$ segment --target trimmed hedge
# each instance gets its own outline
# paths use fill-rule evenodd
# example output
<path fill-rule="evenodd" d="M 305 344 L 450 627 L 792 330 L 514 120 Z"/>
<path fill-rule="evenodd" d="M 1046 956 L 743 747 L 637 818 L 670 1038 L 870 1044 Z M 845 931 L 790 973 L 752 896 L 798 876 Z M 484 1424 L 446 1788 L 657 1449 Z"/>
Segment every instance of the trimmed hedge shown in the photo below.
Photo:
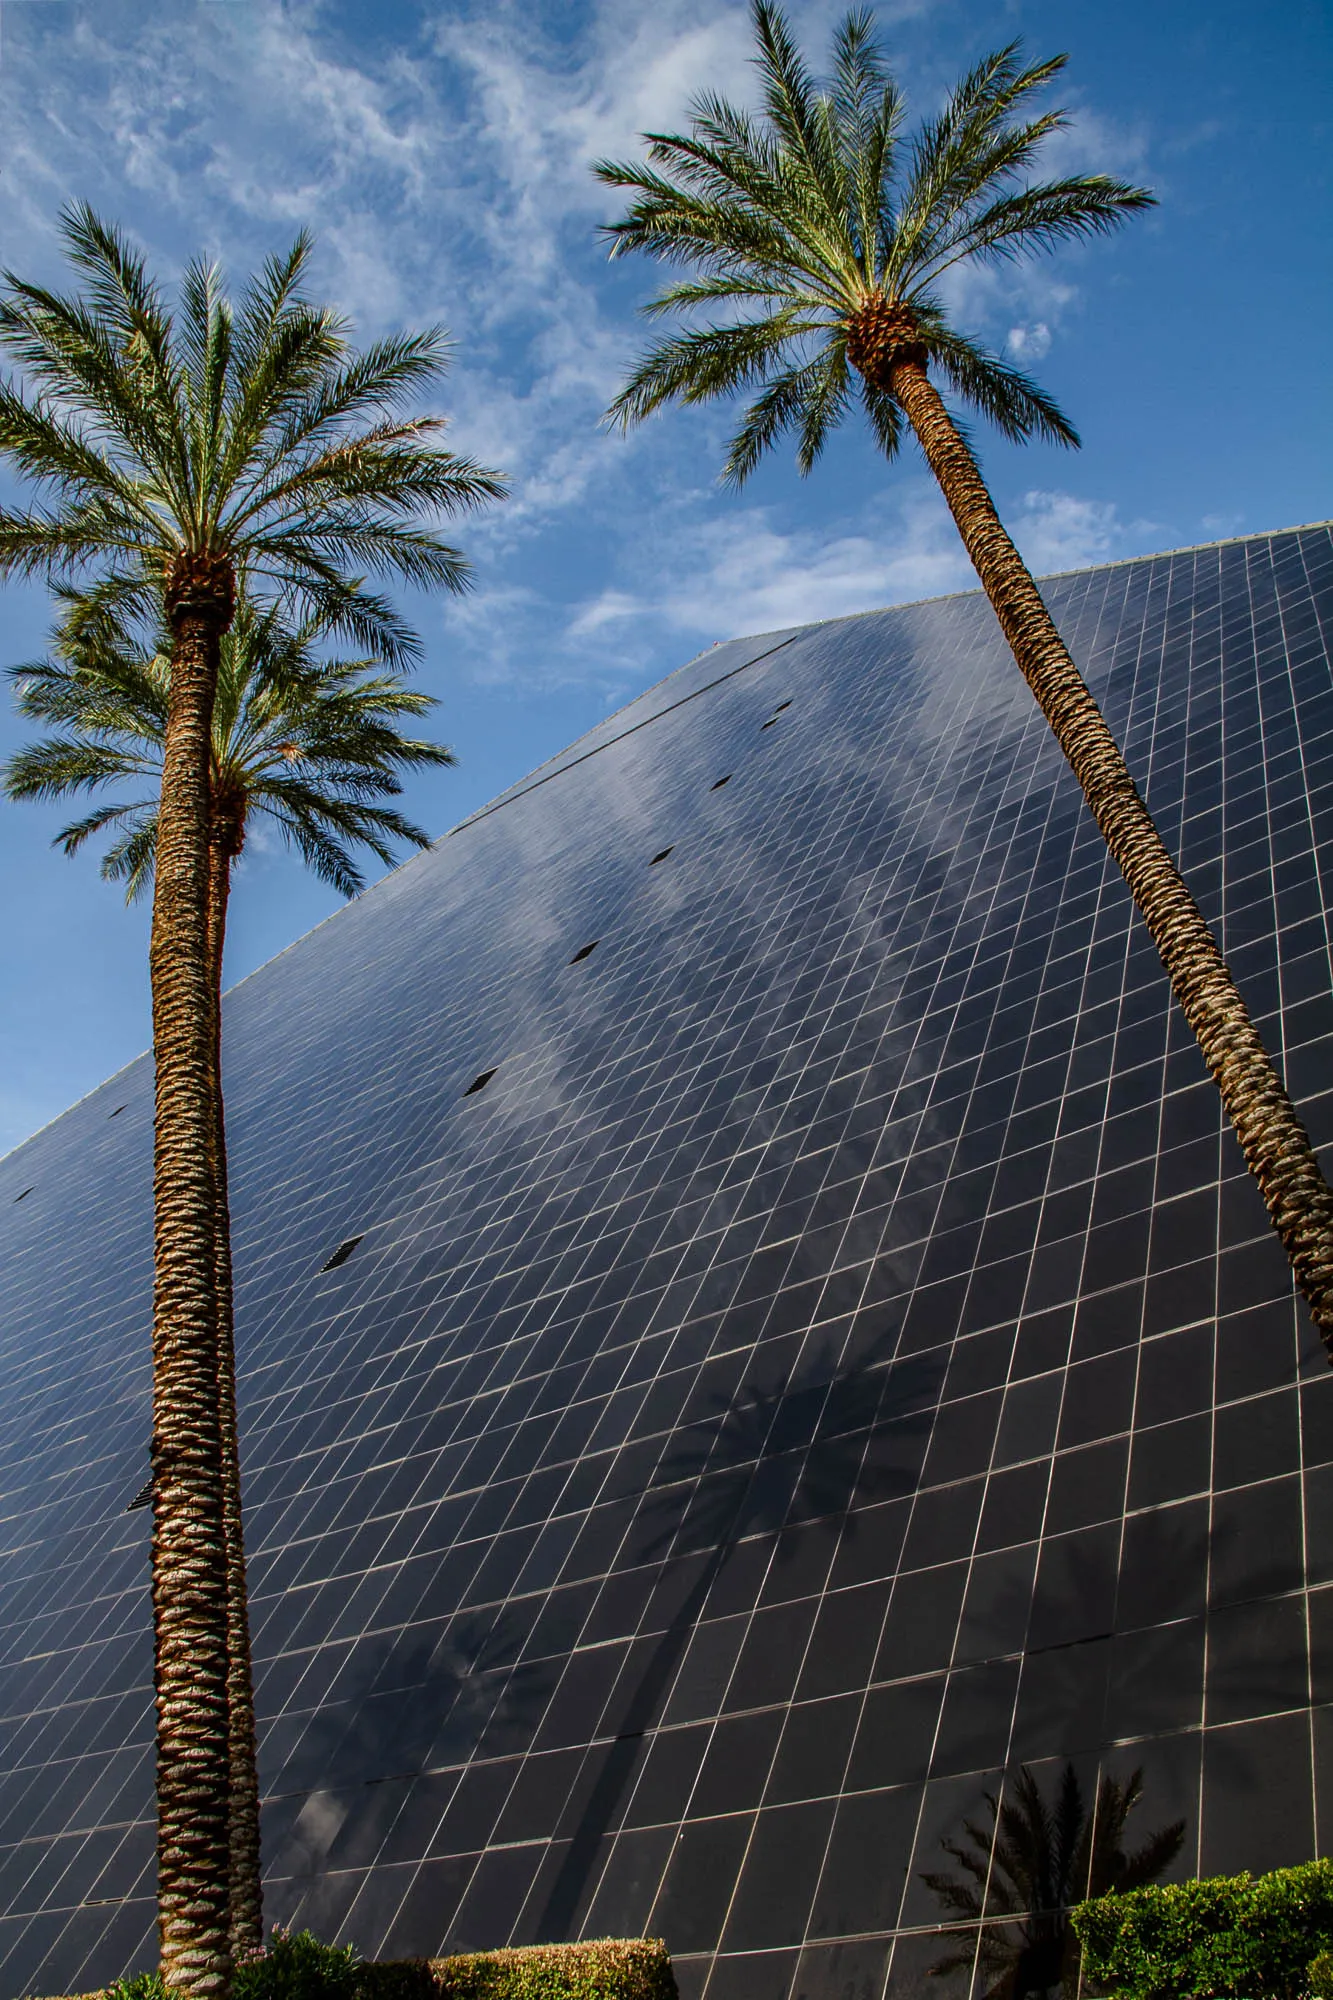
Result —
<path fill-rule="evenodd" d="M 669 1954 L 662 1940 L 611 1939 L 480 1952 L 430 1960 L 360 1961 L 353 1949 L 324 1945 L 306 1931 L 292 1936 L 276 1931 L 264 1955 L 236 1968 L 234 2000 L 679 2000 Z M 158 1972 L 119 1982 L 104 1995 L 79 1996 L 77 2000 L 168 2000 Z"/>
<path fill-rule="evenodd" d="M 1071 1911 L 1071 1922 L 1083 1949 L 1083 1971 L 1093 1980 L 1135 2000 L 1185 2000 L 1186 1996 L 1217 1996 L 1219 2000 L 1297 2000 L 1311 1989 L 1310 1967 L 1316 1956 L 1333 1948 L 1333 1861 L 1319 1860 L 1256 1877 L 1246 1874 L 1146 1887 L 1085 1902 Z"/>
<path fill-rule="evenodd" d="M 677 1990 L 667 1947 L 660 1939 L 602 1940 L 481 1952 L 430 1961 L 439 2000 L 677 2000 Z"/>

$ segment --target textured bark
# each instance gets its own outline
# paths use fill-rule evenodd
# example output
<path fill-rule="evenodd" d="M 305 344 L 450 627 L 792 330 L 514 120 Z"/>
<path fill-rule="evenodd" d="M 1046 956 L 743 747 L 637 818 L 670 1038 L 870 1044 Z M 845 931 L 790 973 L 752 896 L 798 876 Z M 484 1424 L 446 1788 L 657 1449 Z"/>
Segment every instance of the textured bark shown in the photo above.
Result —
<path fill-rule="evenodd" d="M 1175 994 L 1218 1087 L 1229 1118 L 1329 1354 L 1333 1361 L 1333 1192 L 1321 1172 L 1314 1150 L 1253 1024 L 1213 936 L 1164 845 L 1095 701 L 1061 639 L 1039 591 L 1003 527 L 973 458 L 927 374 L 925 355 L 901 309 L 887 306 L 862 326 L 856 352 L 867 373 L 899 402 L 923 449 L 1012 651 L 1084 792 L 1090 808 L 1147 924 Z"/>
<path fill-rule="evenodd" d="M 182 562 L 169 580 L 167 595 L 173 650 L 157 840 L 150 959 L 156 1077 L 154 1180 L 155 1224 L 152 1583 L 157 1733 L 158 1907 L 161 1968 L 168 1987 L 197 1995 L 226 1996 L 230 1986 L 227 1568 L 218 1411 L 213 1075 L 214 1037 L 207 922 L 210 739 L 220 633 L 230 614 L 230 569 Z"/>
<path fill-rule="evenodd" d="M 208 913 L 209 974 L 213 1000 L 213 1045 L 215 1233 L 214 1249 L 217 1315 L 217 1381 L 227 1573 L 228 1729 L 230 1780 L 229 1900 L 231 1949 L 236 1960 L 263 1949 L 259 1795 L 237 1412 L 231 1251 L 224 1106 L 221 1065 L 221 997 L 223 960 L 231 868 L 241 846 L 242 830 L 235 817 L 219 810 L 214 798 L 209 854 Z"/>

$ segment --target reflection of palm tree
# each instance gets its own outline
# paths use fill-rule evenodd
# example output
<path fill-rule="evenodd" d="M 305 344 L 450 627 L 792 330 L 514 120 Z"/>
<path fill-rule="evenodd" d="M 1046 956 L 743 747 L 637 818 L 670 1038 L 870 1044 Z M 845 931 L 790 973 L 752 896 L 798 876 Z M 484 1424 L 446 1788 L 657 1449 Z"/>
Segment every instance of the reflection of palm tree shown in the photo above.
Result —
<path fill-rule="evenodd" d="M 1048 1806 L 1032 1773 L 1024 1766 L 1002 1805 L 994 1794 L 985 1794 L 991 1827 L 964 1822 L 964 1842 L 943 1842 L 944 1849 L 959 1865 L 963 1874 L 925 1873 L 922 1878 L 948 1910 L 967 1921 L 944 1932 L 959 1945 L 930 1968 L 934 1975 L 971 1970 L 977 1962 L 986 1981 L 983 2000 L 1016 2000 L 1057 1989 L 1070 1996 L 1077 1990 L 1080 1949 L 1069 1923 L 1069 1908 L 1085 1898 L 1136 1888 L 1159 1877 L 1182 1847 L 1185 1821 L 1162 1827 L 1131 1853 L 1122 1846 L 1128 1817 L 1142 1796 L 1142 1770 L 1137 1768 L 1123 1785 L 1104 1775 L 1099 1779 L 1093 1811 L 1088 1814 L 1073 1763 L 1066 1763 L 1054 1805 Z"/>
<path fill-rule="evenodd" d="M 855 1533 L 854 1501 L 911 1489 L 908 1475 L 883 1472 L 865 1464 L 871 1428 L 900 1409 L 919 1409 L 932 1363 L 914 1362 L 886 1371 L 873 1357 L 837 1371 L 826 1356 L 801 1379 L 780 1378 L 770 1389 L 747 1384 L 730 1400 L 716 1398 L 717 1415 L 691 1427 L 662 1463 L 662 1480 L 644 1508 L 648 1536 L 638 1554 L 646 1562 L 666 1555 L 706 1557 L 694 1582 L 660 1638 L 616 1725 L 615 1736 L 543 1909 L 539 1933 L 550 1940 L 562 1938 L 573 1924 L 598 1851 L 635 1769 L 642 1737 L 655 1720 L 714 1584 L 735 1547 L 744 1539 L 804 1523 L 836 1533 Z"/>
<path fill-rule="evenodd" d="M 500 1715 L 513 1716 L 536 1700 L 541 1688 L 532 1675 L 519 1681 L 512 1670 L 524 1636 L 510 1613 L 503 1611 L 492 1620 L 467 1614 L 438 1639 L 409 1628 L 397 1636 L 384 1658 L 360 1686 L 353 1684 L 338 1703 L 338 1716 L 349 1720 L 330 1742 L 329 1766 L 333 1776 L 347 1764 L 375 1780 L 419 1777 L 428 1767 L 466 1762 L 486 1729 Z"/>
<path fill-rule="evenodd" d="M 307 1794 L 274 1861 L 276 1872 L 320 1882 L 329 1869 L 348 1865 L 334 1849 L 350 1835 L 365 1854 L 385 1835 L 418 1780 L 431 1773 L 468 1764 L 484 1734 L 500 1725 L 529 1734 L 549 1694 L 549 1672 L 543 1663 L 515 1668 L 526 1631 L 504 1610 L 493 1620 L 466 1614 L 437 1639 L 429 1630 L 408 1628 L 396 1635 L 383 1651 L 372 1642 L 349 1676 L 339 1680 L 339 1698 L 314 1714 L 296 1751 L 296 1783 L 290 1766 L 279 1777 L 281 1788 Z"/>

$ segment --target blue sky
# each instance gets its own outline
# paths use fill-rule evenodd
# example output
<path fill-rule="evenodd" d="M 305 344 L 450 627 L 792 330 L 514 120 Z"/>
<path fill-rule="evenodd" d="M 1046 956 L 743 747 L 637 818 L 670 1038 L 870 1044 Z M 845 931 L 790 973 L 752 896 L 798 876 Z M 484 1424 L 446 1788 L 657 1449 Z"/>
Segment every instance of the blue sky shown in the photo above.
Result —
<path fill-rule="evenodd" d="M 58 279 L 57 211 L 82 197 L 132 231 L 166 278 L 202 249 L 240 278 L 305 224 L 317 231 L 317 287 L 367 334 L 440 319 L 457 343 L 441 405 L 454 420 L 454 444 L 513 473 L 514 499 L 460 531 L 477 573 L 471 598 L 412 606 L 428 646 L 423 675 L 460 766 L 414 785 L 407 806 L 437 834 L 642 688 L 719 638 L 970 586 L 970 571 L 918 457 L 887 467 L 851 427 L 808 481 L 778 457 L 738 497 L 717 488 L 724 415 L 674 412 L 622 441 L 598 424 L 640 337 L 634 315 L 655 274 L 635 259 L 609 269 L 595 229 L 613 210 L 587 170 L 593 157 L 631 152 L 638 130 L 682 124 L 694 89 L 750 94 L 748 15 L 734 0 L 512 0 L 436 5 L 405 0 L 3 0 L 0 34 L 0 262 L 29 277 Z M 1150 183 L 1162 206 L 1109 243 L 968 281 L 954 300 L 962 322 L 1035 369 L 1083 431 L 1081 454 L 984 442 L 985 470 L 1031 564 L 1053 570 L 1328 516 L 1332 28 L 1319 0 L 1151 0 L 897 0 L 877 12 L 913 104 L 929 111 L 965 63 L 1018 33 L 1034 55 L 1071 54 L 1060 96 L 1076 117 L 1049 153 L 1052 166 L 1105 169 Z M 19 1141 L 147 1044 L 146 910 L 127 911 L 90 856 L 70 863 L 49 847 L 55 811 L 0 805 L 5 950 L 0 969 L 0 1150 Z M 257 834 L 237 874 L 228 977 L 239 978 L 332 911 L 338 900 Z M 1 659 L 12 664 L 41 650 L 47 610 L 40 590 L 7 587 Z M 841 8 L 800 0 L 791 11 L 806 46 L 818 54 Z M 9 713 L 0 715 L 0 754 L 23 738 Z"/>

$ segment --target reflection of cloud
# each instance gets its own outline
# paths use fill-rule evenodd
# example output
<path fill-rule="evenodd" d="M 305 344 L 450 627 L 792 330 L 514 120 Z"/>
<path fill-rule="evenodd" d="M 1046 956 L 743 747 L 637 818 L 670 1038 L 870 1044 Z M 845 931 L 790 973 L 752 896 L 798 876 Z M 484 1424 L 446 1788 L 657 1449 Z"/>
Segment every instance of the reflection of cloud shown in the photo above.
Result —
<path fill-rule="evenodd" d="M 323 1863 L 350 1810 L 349 1802 L 328 1791 L 317 1791 L 310 1794 L 295 1820 L 291 1837 L 291 1854 L 288 1864 L 294 1872 L 313 1872 Z"/>

